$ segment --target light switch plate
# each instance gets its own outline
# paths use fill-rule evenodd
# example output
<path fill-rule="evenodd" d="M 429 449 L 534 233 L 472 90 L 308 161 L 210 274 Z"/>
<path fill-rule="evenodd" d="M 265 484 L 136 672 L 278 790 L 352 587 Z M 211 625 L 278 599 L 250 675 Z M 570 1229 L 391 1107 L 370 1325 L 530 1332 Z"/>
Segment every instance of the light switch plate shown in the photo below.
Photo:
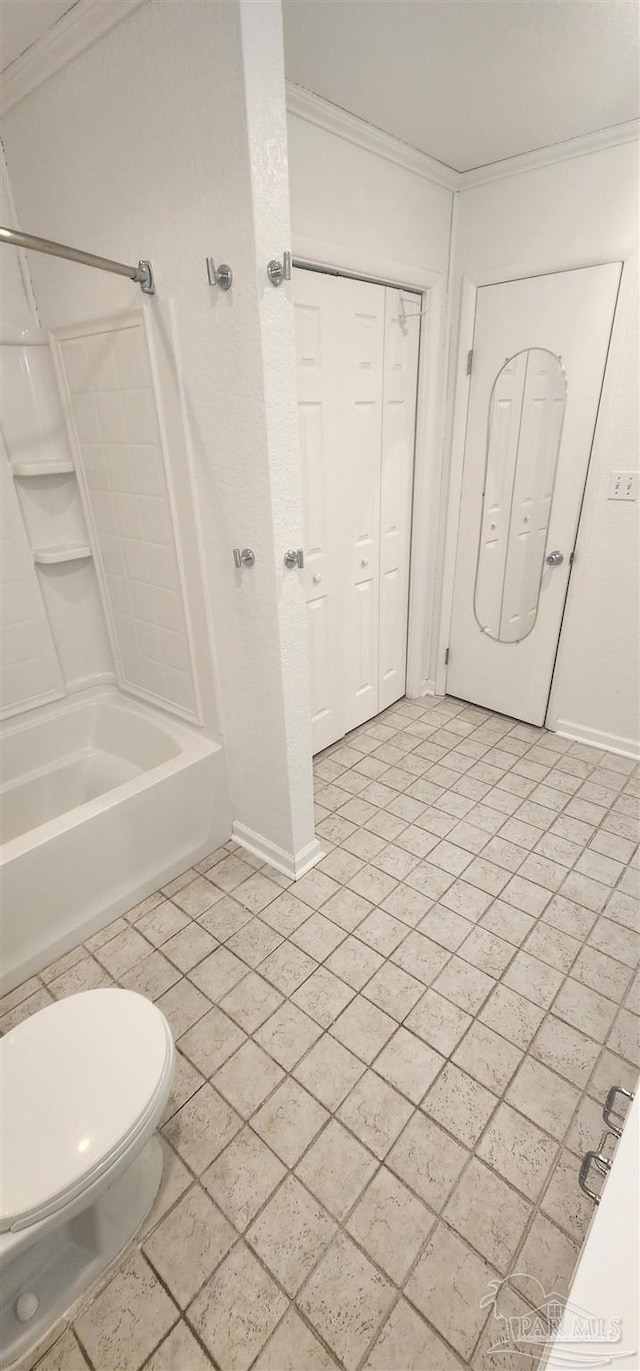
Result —
<path fill-rule="evenodd" d="M 640 480 L 640 472 L 611 472 L 608 495 L 608 500 L 634 501 L 638 500 Z"/>

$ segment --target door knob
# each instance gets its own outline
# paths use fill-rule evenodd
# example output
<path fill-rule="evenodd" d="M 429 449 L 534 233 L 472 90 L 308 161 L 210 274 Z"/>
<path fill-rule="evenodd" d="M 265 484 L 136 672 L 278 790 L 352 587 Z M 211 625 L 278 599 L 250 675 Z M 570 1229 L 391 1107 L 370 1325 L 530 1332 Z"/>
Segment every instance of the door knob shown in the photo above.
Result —
<path fill-rule="evenodd" d="M 361 567 L 365 568 L 369 563 L 369 559 L 367 558 L 362 558 L 361 561 Z"/>
<path fill-rule="evenodd" d="M 315 573 L 312 579 L 315 584 L 319 584 L 321 581 L 321 576 L 319 573 Z"/>
<path fill-rule="evenodd" d="M 292 569 L 296 567 L 303 568 L 304 566 L 304 554 L 302 549 L 288 549 L 284 555 L 284 564 L 288 569 Z"/>
<path fill-rule="evenodd" d="M 552 567 L 560 565 L 564 560 L 564 556 L 562 552 L 558 550 L 554 550 L 546 556 L 546 564 Z"/>

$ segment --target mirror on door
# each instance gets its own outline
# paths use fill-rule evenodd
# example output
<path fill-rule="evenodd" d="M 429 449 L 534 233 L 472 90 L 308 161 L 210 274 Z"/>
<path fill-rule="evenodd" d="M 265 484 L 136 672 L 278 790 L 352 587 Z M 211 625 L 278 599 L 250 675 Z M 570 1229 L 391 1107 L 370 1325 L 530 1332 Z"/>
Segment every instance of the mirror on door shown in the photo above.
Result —
<path fill-rule="evenodd" d="M 502 643 L 518 643 L 530 634 L 536 621 L 567 392 L 567 374 L 561 358 L 546 348 L 530 347 L 507 359 L 493 383 L 489 407 L 483 499 L 475 578 L 474 613 L 480 627 L 487 636 Z"/>

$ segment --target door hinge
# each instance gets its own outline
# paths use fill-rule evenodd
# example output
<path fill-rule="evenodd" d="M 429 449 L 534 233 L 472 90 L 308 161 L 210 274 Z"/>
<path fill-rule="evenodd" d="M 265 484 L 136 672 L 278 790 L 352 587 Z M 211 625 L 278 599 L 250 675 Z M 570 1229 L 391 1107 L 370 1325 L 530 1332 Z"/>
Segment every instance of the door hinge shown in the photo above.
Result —
<path fill-rule="evenodd" d="M 576 559 L 576 553 L 575 549 L 570 553 L 569 560 L 569 565 L 572 566 Z"/>
<path fill-rule="evenodd" d="M 444 661 L 445 665 L 449 665 L 450 653 L 450 649 L 448 646 L 445 652 Z"/>
<path fill-rule="evenodd" d="M 473 349 L 468 351 L 467 356 L 466 368 L 466 372 L 467 376 L 471 375 L 472 370 L 473 358 Z"/>

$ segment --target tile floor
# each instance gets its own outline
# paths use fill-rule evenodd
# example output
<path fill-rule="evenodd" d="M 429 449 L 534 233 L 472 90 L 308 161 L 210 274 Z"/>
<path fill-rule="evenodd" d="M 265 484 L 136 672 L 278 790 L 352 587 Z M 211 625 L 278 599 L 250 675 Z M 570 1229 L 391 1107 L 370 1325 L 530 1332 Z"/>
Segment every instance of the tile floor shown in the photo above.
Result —
<path fill-rule="evenodd" d="M 328 855 L 295 886 L 229 843 L 7 997 L 0 1008 L 2 1031 L 49 1002 L 82 989 L 118 983 L 154 998 L 172 1024 L 178 1048 L 175 1085 L 162 1127 L 167 1160 L 162 1190 L 144 1231 L 118 1267 L 35 1357 L 40 1371 L 201 1371 L 213 1365 L 223 1371 L 447 1371 L 519 1366 L 518 1353 L 488 1354 L 500 1327 L 482 1300 L 490 1280 L 519 1272 L 503 1297 L 510 1313 L 538 1302 L 532 1276 L 548 1290 L 566 1291 L 592 1211 L 576 1185 L 579 1157 L 602 1136 L 601 1103 L 610 1084 L 634 1085 L 639 1064 L 636 907 L 639 877 L 639 768 L 627 761 L 449 699 L 399 703 L 316 759 L 318 829 Z"/>

